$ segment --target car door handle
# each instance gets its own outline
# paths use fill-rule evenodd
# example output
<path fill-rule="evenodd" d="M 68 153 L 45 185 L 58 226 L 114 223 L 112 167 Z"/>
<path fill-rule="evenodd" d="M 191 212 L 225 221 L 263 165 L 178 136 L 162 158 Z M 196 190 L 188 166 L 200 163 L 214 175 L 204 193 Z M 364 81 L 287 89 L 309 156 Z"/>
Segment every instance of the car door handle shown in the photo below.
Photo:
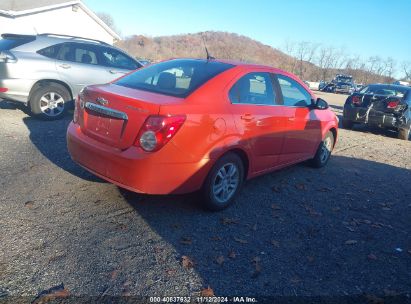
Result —
<path fill-rule="evenodd" d="M 240 117 L 242 120 L 249 121 L 253 119 L 253 116 L 250 114 L 243 114 L 245 115 L 241 115 Z"/>
<path fill-rule="evenodd" d="M 72 68 L 71 67 L 71 65 L 67 64 L 61 64 L 60 67 L 66 69 Z"/>
<path fill-rule="evenodd" d="M 112 74 L 116 74 L 120 73 L 125 74 L 120 71 L 113 70 L 109 70 L 110 73 Z"/>
<path fill-rule="evenodd" d="M 288 117 L 288 121 L 295 121 L 295 117 Z"/>

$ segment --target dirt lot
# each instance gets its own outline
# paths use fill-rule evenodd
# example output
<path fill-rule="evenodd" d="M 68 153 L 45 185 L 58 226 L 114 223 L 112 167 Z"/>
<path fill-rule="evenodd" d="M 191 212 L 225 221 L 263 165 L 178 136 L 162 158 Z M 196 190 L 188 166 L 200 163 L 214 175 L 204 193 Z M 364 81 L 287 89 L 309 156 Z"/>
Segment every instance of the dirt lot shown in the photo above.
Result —
<path fill-rule="evenodd" d="M 27 296 L 31 300 L 40 292 L 62 283 L 70 295 L 100 297 L 107 295 L 128 295 L 173 296 L 195 295 L 209 285 L 216 295 L 251 296 L 340 296 L 365 295 L 369 298 L 411 293 L 411 142 L 401 141 L 392 134 L 358 128 L 353 131 L 341 130 L 334 154 L 327 167 L 315 170 L 303 164 L 248 181 L 235 206 L 219 213 L 207 213 L 200 208 L 195 195 L 173 196 L 143 196 L 124 191 L 87 173 L 71 161 L 66 149 L 65 132 L 69 119 L 53 122 L 42 122 L 32 119 L 12 104 L 0 100 L 0 217 L 1 227 L 0 244 L 0 300 L 10 300 L 9 296 Z M 346 96 L 321 93 L 322 97 L 329 101 L 336 112 L 340 113 Z M 182 256 L 188 256 L 194 263 L 194 268 L 182 267 Z"/>

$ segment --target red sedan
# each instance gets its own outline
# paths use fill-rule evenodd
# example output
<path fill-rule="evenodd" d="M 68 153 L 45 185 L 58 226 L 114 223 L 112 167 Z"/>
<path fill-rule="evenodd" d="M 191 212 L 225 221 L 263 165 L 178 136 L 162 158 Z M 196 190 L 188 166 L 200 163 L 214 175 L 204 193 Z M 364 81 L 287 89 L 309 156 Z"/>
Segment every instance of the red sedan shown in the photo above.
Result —
<path fill-rule="evenodd" d="M 328 161 L 337 137 L 337 119 L 324 100 L 315 97 L 302 81 L 292 74 L 271 67 L 219 60 L 187 59 L 174 59 L 145 67 L 108 84 L 89 86 L 82 91 L 76 101 L 74 117 L 67 131 L 68 148 L 73 160 L 94 174 L 119 186 L 139 193 L 158 194 L 185 193 L 201 190 L 203 199 L 208 209 L 219 210 L 225 208 L 233 201 L 245 180 L 300 162 L 309 160 L 316 167 L 323 167 Z"/>

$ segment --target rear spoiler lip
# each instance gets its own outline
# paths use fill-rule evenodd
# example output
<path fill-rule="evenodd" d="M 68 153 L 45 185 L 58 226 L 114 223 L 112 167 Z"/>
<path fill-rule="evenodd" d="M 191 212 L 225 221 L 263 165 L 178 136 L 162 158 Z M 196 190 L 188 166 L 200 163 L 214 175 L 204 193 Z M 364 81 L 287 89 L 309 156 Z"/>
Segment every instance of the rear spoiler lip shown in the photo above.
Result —
<path fill-rule="evenodd" d="M 31 35 L 19 34 L 7 33 L 3 33 L 2 35 L 1 33 L 1 37 L 4 39 L 11 38 L 17 39 L 32 38 L 36 39 L 36 35 Z"/>

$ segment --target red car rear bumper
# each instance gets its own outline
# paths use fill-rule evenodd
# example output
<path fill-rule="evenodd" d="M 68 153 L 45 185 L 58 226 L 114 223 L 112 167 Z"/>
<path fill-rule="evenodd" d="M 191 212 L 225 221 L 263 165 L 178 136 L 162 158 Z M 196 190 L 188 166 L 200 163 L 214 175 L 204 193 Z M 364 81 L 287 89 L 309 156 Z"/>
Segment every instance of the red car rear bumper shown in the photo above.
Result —
<path fill-rule="evenodd" d="M 79 125 L 71 122 L 67 131 L 67 143 L 69 152 L 73 160 L 90 172 L 104 179 L 121 187 L 135 192 L 151 194 L 167 194 L 188 193 L 200 189 L 211 165 L 210 160 L 206 159 L 196 162 L 185 162 L 183 154 L 181 162 L 167 162 L 167 153 L 182 153 L 170 142 L 160 151 L 152 153 L 145 152 L 139 148 L 133 146 L 125 150 L 121 150 L 108 146 L 89 137 L 83 134 Z"/>

